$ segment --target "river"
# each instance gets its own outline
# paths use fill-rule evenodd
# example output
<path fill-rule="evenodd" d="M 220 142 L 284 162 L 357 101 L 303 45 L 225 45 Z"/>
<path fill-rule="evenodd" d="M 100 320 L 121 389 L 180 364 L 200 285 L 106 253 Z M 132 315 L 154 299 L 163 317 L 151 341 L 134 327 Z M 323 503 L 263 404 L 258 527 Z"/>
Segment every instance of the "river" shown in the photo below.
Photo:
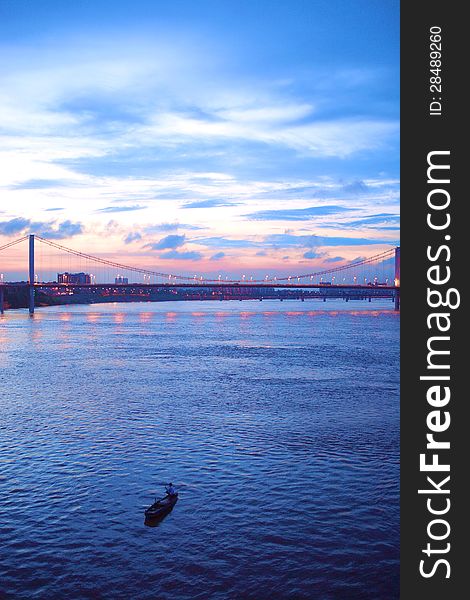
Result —
<path fill-rule="evenodd" d="M 2 387 L 0 406 L 0 598 L 178 600 L 334 600 L 398 599 L 399 577 L 399 317 L 390 301 L 313 301 L 176 302 L 49 307 L 39 309 L 31 319 L 25 310 L 7 311 L 0 319 L 0 359 Z M 143 512 L 170 479 L 181 493 L 173 511 L 155 527 L 145 525 Z"/>

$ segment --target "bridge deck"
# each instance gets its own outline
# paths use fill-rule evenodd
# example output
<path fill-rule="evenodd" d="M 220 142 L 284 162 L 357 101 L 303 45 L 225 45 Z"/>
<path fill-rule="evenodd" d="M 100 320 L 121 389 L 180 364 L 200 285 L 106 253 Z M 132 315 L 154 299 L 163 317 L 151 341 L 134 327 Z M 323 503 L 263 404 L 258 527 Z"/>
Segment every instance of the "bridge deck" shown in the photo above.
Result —
<path fill-rule="evenodd" d="M 64 289 L 124 289 L 139 288 L 143 289 L 180 288 L 187 288 L 236 289 L 240 288 L 247 289 L 258 289 L 262 288 L 271 289 L 327 289 L 350 290 L 387 290 L 392 291 L 400 289 L 399 286 L 389 285 L 345 284 L 299 283 L 277 283 L 273 282 L 263 283 L 208 282 L 182 283 L 172 283 L 168 282 L 162 283 L 118 283 L 120 284 L 108 283 L 78 284 L 59 284 L 55 282 L 49 282 L 45 283 L 35 283 L 34 287 L 39 289 L 43 288 Z M 12 283 L 5 282 L 3 286 L 20 287 L 29 287 L 29 283 L 25 282 Z"/>

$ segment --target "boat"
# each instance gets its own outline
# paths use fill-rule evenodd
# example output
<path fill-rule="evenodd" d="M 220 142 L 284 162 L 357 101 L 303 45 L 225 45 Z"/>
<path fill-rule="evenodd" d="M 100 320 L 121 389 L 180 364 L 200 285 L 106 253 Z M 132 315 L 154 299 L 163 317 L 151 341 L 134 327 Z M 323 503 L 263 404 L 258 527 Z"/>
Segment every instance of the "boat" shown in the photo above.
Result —
<path fill-rule="evenodd" d="M 165 515 L 172 510 L 178 499 L 178 493 L 168 495 L 158 500 L 155 499 L 155 501 L 150 507 L 145 510 L 145 517 L 149 519 L 161 517 Z"/>

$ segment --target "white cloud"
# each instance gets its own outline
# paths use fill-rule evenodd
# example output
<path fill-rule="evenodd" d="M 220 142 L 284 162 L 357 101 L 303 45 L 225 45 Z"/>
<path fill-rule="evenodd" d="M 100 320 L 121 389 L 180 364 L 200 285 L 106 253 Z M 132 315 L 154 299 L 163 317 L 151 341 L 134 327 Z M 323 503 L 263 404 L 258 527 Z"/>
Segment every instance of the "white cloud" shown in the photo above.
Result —
<path fill-rule="evenodd" d="M 314 109 L 311 104 L 291 104 L 270 106 L 266 104 L 255 108 L 246 107 L 218 110 L 218 116 L 228 121 L 232 121 L 240 123 L 246 122 L 250 123 L 281 122 L 295 121 L 311 115 Z"/>
<path fill-rule="evenodd" d="M 129 142 L 154 145 L 160 142 L 174 147 L 186 140 L 202 143 L 209 143 L 213 141 L 241 140 L 283 146 L 317 157 L 338 157 L 343 158 L 357 152 L 385 147 L 398 132 L 400 126 L 395 122 L 365 119 L 343 119 L 286 125 L 266 118 L 256 120 L 253 112 L 248 119 L 245 113 L 240 113 L 240 119 L 236 120 L 237 112 L 226 111 L 226 119 L 212 121 L 193 117 L 178 113 L 159 113 L 154 115 L 150 124 L 134 129 L 128 138 Z"/>
<path fill-rule="evenodd" d="M 188 217 L 179 213 L 182 203 L 215 199 L 221 201 L 218 207 L 191 210 L 193 224 L 229 236 L 241 230 L 256 237 L 263 226 L 265 234 L 277 234 L 285 224 L 247 222 L 243 215 L 250 211 L 288 208 L 301 209 L 323 201 L 314 195 L 326 188 L 341 200 L 341 183 L 327 175 L 300 177 L 278 167 L 286 153 L 301 158 L 349 158 L 360 152 L 381 150 L 397 140 L 399 123 L 377 117 L 326 118 L 321 111 L 327 100 L 334 106 L 335 96 L 326 94 L 345 81 L 372 85 L 373 74 L 358 71 L 345 77 L 343 72 L 322 78 L 322 95 L 317 99 L 313 93 L 295 92 L 295 72 L 290 80 L 248 81 L 226 72 L 222 57 L 191 45 L 191 41 L 158 41 L 122 39 L 119 45 L 72 40 L 61 46 L 59 42 L 38 48 L 10 49 L 11 60 L 0 59 L 0 120 L 4 134 L 0 141 L 2 201 L 12 219 L 19 214 L 33 220 L 44 220 L 47 207 L 64 206 L 69 220 L 86 222 L 88 230 L 98 236 L 111 229 L 105 215 L 96 212 L 103 207 L 140 204 L 146 210 L 121 212 L 115 225 L 121 240 L 134 226 L 142 228 L 148 223 L 175 222 Z M 348 206 L 374 211 L 374 204 L 396 207 L 398 183 L 386 174 L 380 180 L 358 174 L 375 193 L 348 199 Z M 275 167 L 259 162 L 260 172 L 239 174 L 233 163 L 250 166 L 260 143 L 279 159 Z M 27 186 L 30 180 L 49 181 L 35 190 Z M 139 169 L 149 156 L 156 169 Z M 246 158 L 242 149 L 254 147 L 256 151 Z M 118 162 L 119 168 L 100 170 L 98 163 L 107 167 Z M 171 165 L 174 156 L 179 160 L 178 167 Z M 324 224 L 326 217 L 315 220 L 318 225 Z"/>
<path fill-rule="evenodd" d="M 205 144 L 240 140 L 284 147 L 313 156 L 346 157 L 356 152 L 384 147 L 398 133 L 398 123 L 370 118 L 342 118 L 325 121 L 315 110 L 314 103 L 298 98 L 275 82 L 259 81 L 254 88 L 243 81 L 229 79 L 229 74 L 220 70 L 218 59 L 203 49 L 188 48 L 188 43 L 129 39 L 118 45 L 104 41 L 100 44 L 87 45 L 85 40 L 70 40 L 65 47 L 45 47 L 36 52 L 25 48 L 9 63 L 3 60 L 0 84 L 0 120 L 7 131 L 23 136 L 44 136 L 43 143 L 48 149 L 53 136 L 70 137 L 77 146 L 78 157 L 85 138 L 92 147 L 111 154 L 127 149 L 160 146 L 173 147 L 194 141 Z M 125 108 L 129 117 L 103 131 L 103 123 L 92 119 L 94 101 L 108 107 L 112 119 L 113 108 Z M 371 73 L 358 69 L 347 74 L 353 80 L 372 77 Z M 343 72 L 329 74 L 330 83 L 346 78 Z M 87 108 L 80 109 L 73 105 L 84 101 Z M 219 77 L 211 78 L 215 70 Z M 334 94 L 329 101 L 334 103 Z"/>

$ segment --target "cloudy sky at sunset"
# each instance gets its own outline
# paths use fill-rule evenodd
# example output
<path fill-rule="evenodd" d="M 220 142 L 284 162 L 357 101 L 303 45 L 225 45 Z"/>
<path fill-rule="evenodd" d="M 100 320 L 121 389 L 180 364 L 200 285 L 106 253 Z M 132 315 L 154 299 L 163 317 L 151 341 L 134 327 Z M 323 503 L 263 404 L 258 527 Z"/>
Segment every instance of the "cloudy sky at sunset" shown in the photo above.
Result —
<path fill-rule="evenodd" d="M 182 273 L 299 273 L 372 255 L 399 243 L 399 3 L 394 0 L 229 0 L 225 3 L 212 0 L 85 0 L 70 2 L 55 0 L 0 0 L 0 245 L 32 232 L 68 246 L 131 264 Z"/>

